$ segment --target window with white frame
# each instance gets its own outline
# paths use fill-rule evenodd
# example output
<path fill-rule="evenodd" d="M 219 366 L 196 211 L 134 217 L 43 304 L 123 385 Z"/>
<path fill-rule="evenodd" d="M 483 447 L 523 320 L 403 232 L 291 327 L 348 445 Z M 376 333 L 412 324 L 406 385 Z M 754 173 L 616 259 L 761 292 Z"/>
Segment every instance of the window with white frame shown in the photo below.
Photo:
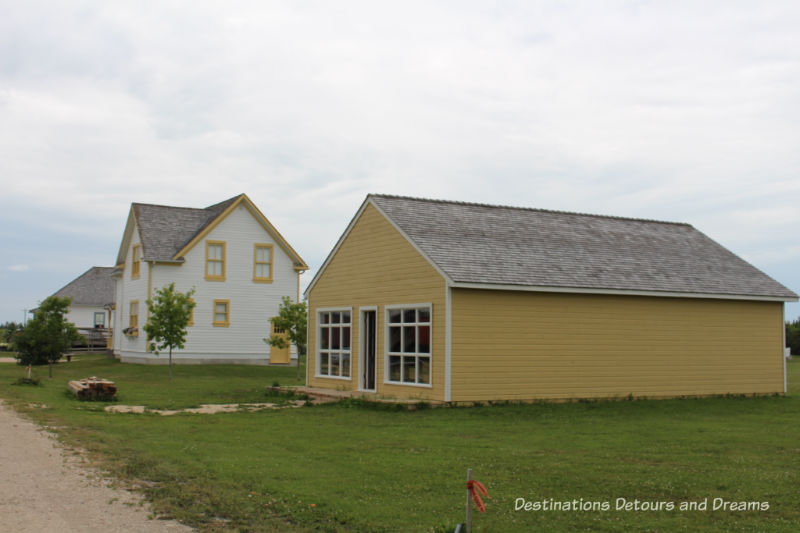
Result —
<path fill-rule="evenodd" d="M 427 306 L 390 307 L 386 309 L 386 316 L 388 335 L 388 377 L 390 382 L 399 383 L 431 385 L 431 307 Z"/>
<path fill-rule="evenodd" d="M 105 312 L 94 312 L 93 321 L 95 327 L 104 327 L 105 325 Z"/>
<path fill-rule="evenodd" d="M 349 378 L 351 371 L 351 310 L 332 310 L 330 311 L 319 311 L 318 316 L 318 323 L 319 335 L 317 365 L 319 376 Z"/>

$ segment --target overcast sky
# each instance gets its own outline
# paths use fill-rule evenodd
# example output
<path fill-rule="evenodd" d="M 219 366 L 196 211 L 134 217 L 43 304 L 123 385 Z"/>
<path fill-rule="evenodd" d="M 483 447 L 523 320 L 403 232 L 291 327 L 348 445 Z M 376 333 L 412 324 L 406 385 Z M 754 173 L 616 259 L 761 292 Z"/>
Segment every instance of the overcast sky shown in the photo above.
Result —
<path fill-rule="evenodd" d="M 21 319 L 26 310 L 94 265 L 114 264 L 131 201 L 202 208 L 245 191 L 313 269 L 303 277 L 307 284 L 368 192 L 398 194 L 687 222 L 800 294 L 800 1 L 758 1 L 413 2 L 298 1 L 72 2 L 0 0 L 0 321 Z M 788 304 L 787 318 L 800 316 L 799 304 Z"/>

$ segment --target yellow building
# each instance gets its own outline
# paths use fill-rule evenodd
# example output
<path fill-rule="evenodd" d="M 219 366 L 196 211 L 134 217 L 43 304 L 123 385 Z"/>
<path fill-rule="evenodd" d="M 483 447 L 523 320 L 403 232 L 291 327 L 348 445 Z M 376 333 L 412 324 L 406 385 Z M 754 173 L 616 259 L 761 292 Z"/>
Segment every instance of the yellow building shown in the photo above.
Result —
<path fill-rule="evenodd" d="M 314 387 L 363 392 L 368 395 L 450 402 L 629 397 L 671 397 L 689 395 L 785 393 L 786 377 L 783 350 L 783 304 L 799 296 L 687 224 L 379 195 L 369 195 L 307 289 L 309 320 L 307 385 Z"/>

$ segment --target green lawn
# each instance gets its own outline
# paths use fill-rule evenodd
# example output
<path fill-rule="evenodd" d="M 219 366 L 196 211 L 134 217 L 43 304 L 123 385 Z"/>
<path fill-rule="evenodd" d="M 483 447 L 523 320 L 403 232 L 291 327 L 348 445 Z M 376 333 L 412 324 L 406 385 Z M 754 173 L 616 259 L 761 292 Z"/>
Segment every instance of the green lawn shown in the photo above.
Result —
<path fill-rule="evenodd" d="M 174 408 L 209 403 L 265 401 L 265 385 L 294 383 L 294 368 L 227 366 L 177 366 L 173 383 L 168 382 L 166 367 L 125 365 L 98 356 L 84 356 L 80 361 L 58 365 L 51 381 L 45 367 L 36 371 L 44 379 L 41 387 L 10 385 L 24 370 L 14 365 L 0 364 L 0 395 L 42 423 L 57 427 L 63 441 L 89 449 L 99 461 L 118 476 L 148 480 L 147 492 L 159 512 L 211 531 L 443 531 L 463 520 L 466 470 L 469 466 L 491 494 L 486 514 L 474 518 L 476 531 L 796 531 L 800 520 L 797 493 L 800 468 L 800 397 L 730 398 L 488 406 L 397 412 L 344 404 L 248 413 L 161 416 L 103 413 L 101 404 L 74 401 L 64 392 L 67 379 L 96 375 L 117 381 L 120 403 Z M 516 500 L 609 502 L 609 511 L 514 511 Z M 615 511 L 618 498 L 651 502 L 709 502 L 707 511 Z M 767 502 L 769 509 L 756 511 L 711 510 L 715 500 Z M 790 390 L 800 390 L 800 364 L 790 363 Z"/>

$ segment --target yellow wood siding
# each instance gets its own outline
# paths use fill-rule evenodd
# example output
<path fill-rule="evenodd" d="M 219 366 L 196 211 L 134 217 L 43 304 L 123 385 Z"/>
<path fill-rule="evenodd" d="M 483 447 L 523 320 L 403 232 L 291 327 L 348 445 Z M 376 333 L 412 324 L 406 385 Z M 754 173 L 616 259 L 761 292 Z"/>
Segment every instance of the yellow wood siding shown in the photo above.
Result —
<path fill-rule="evenodd" d="M 644 396 L 657 397 L 738 393 L 783 393 L 782 328 L 782 303 L 721 300 L 564 294 L 453 289 L 452 401 L 551 399 Z"/>
<path fill-rule="evenodd" d="M 360 308 L 377 306 L 376 388 L 378 396 L 444 400 L 445 330 L 445 280 L 372 205 L 368 205 L 309 294 L 309 386 L 346 390 L 359 390 Z M 432 305 L 432 352 L 431 357 L 432 387 L 384 384 L 385 346 L 385 305 L 391 305 L 428 303 Z M 352 308 L 352 363 L 351 378 L 347 380 L 316 377 L 316 362 L 317 310 L 321 308 Z"/>

